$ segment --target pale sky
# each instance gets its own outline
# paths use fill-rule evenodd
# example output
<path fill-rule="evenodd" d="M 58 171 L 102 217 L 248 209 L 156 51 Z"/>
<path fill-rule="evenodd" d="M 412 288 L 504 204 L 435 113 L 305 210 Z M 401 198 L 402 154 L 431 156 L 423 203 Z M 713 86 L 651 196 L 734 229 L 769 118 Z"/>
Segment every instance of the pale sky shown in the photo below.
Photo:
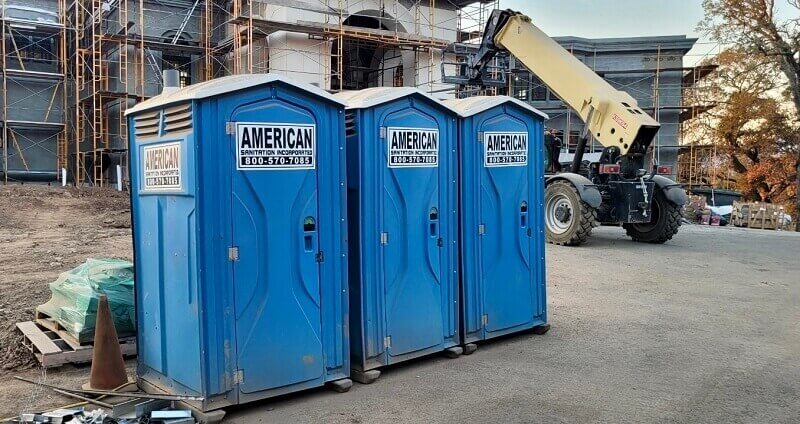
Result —
<path fill-rule="evenodd" d="M 701 0 L 507 0 L 501 0 L 500 4 L 501 8 L 521 11 L 531 17 L 534 23 L 551 36 L 564 36 L 569 35 L 590 38 L 669 35 L 684 35 L 701 39 L 686 58 L 687 66 L 692 65 L 708 53 L 714 54 L 719 51 L 718 47 L 696 31 L 697 24 L 702 20 L 704 13 Z"/>

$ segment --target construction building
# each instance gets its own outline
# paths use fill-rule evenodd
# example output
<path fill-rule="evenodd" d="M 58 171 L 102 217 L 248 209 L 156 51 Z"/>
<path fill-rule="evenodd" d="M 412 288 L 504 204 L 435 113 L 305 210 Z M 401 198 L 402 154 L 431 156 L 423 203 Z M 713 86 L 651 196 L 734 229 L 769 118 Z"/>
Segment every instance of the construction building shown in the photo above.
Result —
<path fill-rule="evenodd" d="M 64 174 L 77 185 L 104 185 L 117 181 L 117 164 L 126 175 L 128 129 L 123 115 L 128 107 L 160 92 L 162 69 L 179 69 L 182 84 L 192 84 L 230 74 L 275 72 L 334 91 L 379 86 L 418 86 L 430 92 L 444 91 L 439 66 L 444 48 L 455 41 L 462 22 L 479 28 L 498 1 L 408 0 L 235 0 L 218 2 L 193 0 L 0 0 L 2 31 L 2 170 L 2 181 L 56 181 Z"/>
<path fill-rule="evenodd" d="M 703 126 L 709 117 L 703 117 L 704 113 L 717 105 L 708 99 L 708 93 L 713 83 L 708 77 L 718 66 L 713 64 L 705 64 L 696 67 L 690 72 L 684 75 L 683 101 L 686 106 L 682 122 L 682 135 L 678 153 L 677 170 L 677 180 L 692 192 L 708 188 L 727 189 L 734 188 L 736 176 L 732 169 L 725 165 L 725 156 L 719 153 L 716 145 L 703 137 L 704 132 L 698 130 L 698 126 Z"/>
<path fill-rule="evenodd" d="M 275 72 L 334 91 L 380 86 L 415 86 L 442 98 L 479 94 L 473 89 L 443 82 L 447 63 L 459 61 L 459 53 L 452 45 L 477 41 L 491 11 L 499 6 L 499 1 L 407 0 L 232 0 L 219 2 L 195 0 L 0 0 L 0 23 L 2 27 L 2 109 L 0 117 L 3 162 L 0 177 L 4 181 L 57 181 L 65 177 L 70 184 L 100 186 L 115 183 L 126 175 L 128 129 L 124 115 L 127 107 L 160 93 L 162 69 L 179 69 L 182 84 L 188 85 L 231 74 Z M 629 92 L 662 123 L 657 150 L 661 163 L 674 164 L 682 120 L 688 119 L 682 92 L 688 70 L 682 66 L 684 56 L 696 40 L 683 37 L 660 37 L 591 40 L 569 37 L 557 41 L 619 88 Z M 565 135 L 565 152 L 573 151 L 582 125 L 537 79 L 524 70 L 513 67 L 501 71 L 507 85 L 489 90 L 493 94 L 509 93 L 551 114 L 550 126 Z"/>

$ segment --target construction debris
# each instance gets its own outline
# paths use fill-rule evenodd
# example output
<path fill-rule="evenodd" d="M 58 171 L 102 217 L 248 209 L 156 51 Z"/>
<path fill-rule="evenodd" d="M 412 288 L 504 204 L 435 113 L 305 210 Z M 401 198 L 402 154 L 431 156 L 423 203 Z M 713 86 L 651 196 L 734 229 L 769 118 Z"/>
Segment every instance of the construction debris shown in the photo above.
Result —
<path fill-rule="evenodd" d="M 683 207 L 681 212 L 684 219 L 690 223 L 715 226 L 723 226 L 728 224 L 730 219 L 730 206 L 724 206 L 716 207 L 708 205 L 706 196 L 702 195 L 690 195 L 688 203 Z"/>
<path fill-rule="evenodd" d="M 88 412 L 82 409 L 58 409 L 48 412 L 23 414 L 17 419 L 12 420 L 7 423 L 44 424 L 77 423 L 129 424 L 138 423 L 191 424 L 196 422 L 192 415 L 192 411 L 185 409 L 173 409 L 173 401 L 203 400 L 201 398 L 189 396 L 153 395 L 145 393 L 138 393 L 100 390 L 70 389 L 31 380 L 17 376 L 18 380 L 48 388 L 58 393 L 93 404 L 102 408 Z M 125 400 L 115 403 L 105 398 L 124 398 Z M 99 399 L 91 398 L 90 395 L 101 395 Z"/>
<path fill-rule="evenodd" d="M 756 202 L 752 203 L 740 202 L 734 202 L 731 218 L 733 225 L 740 227 L 774 230 L 790 230 L 792 222 L 791 216 L 785 212 L 785 208 L 781 205 Z"/>
<path fill-rule="evenodd" d="M 114 417 L 105 410 L 97 409 L 89 411 L 82 409 L 58 409 L 53 411 L 40 413 L 25 413 L 14 419 L 7 421 L 6 424 L 133 424 L 137 423 L 146 424 L 162 423 L 167 424 L 194 424 L 196 421 L 189 410 L 177 410 L 169 409 L 148 411 L 144 413 L 125 417 Z"/>
<path fill-rule="evenodd" d="M 699 195 L 689 195 L 688 203 L 682 208 L 682 217 L 691 223 L 698 223 L 702 220 L 703 213 L 707 208 L 707 201 L 705 196 Z"/>

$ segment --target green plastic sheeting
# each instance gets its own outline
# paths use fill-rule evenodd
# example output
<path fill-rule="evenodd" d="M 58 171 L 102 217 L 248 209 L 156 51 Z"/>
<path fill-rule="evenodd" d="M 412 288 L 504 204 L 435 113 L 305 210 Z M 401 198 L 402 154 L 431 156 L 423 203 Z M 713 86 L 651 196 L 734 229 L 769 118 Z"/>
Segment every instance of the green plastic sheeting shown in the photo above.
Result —
<path fill-rule="evenodd" d="M 54 319 L 82 344 L 93 340 L 99 295 L 106 294 L 118 336 L 123 337 L 134 335 L 136 331 L 134 303 L 134 277 L 133 264 L 127 260 L 92 258 L 81 265 L 69 271 L 63 272 L 55 282 L 50 283 L 51 299 L 36 309 Z"/>

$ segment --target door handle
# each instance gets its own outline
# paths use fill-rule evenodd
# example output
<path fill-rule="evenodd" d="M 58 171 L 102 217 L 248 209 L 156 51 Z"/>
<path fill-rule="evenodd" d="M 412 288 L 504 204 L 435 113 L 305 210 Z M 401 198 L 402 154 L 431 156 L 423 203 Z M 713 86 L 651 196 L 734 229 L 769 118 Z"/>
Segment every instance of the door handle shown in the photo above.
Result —
<path fill-rule="evenodd" d="M 527 228 L 528 226 L 528 206 L 527 202 L 523 200 L 521 203 L 520 208 L 520 227 L 523 228 Z"/>
<path fill-rule="evenodd" d="M 436 207 L 432 207 L 429 212 L 429 236 L 432 238 L 437 238 L 439 233 L 439 212 Z"/>
<path fill-rule="evenodd" d="M 313 217 L 309 216 L 304 219 L 303 224 L 303 245 L 305 252 L 312 252 L 316 251 L 316 237 L 317 233 L 316 228 L 316 221 Z"/>

